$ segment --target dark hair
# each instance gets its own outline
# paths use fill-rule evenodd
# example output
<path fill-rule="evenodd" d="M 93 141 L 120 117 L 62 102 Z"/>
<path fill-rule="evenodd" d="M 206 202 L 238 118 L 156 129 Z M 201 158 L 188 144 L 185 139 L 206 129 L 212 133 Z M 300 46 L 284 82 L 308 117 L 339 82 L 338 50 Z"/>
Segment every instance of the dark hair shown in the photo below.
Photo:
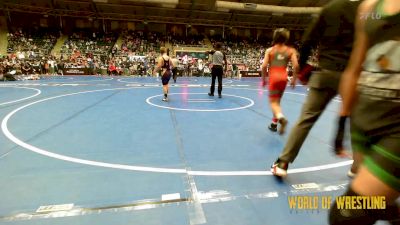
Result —
<path fill-rule="evenodd" d="M 273 34 L 273 44 L 284 44 L 288 41 L 290 37 L 290 31 L 284 28 L 279 28 L 275 30 Z"/>
<path fill-rule="evenodd" d="M 221 42 L 217 42 L 215 45 L 215 49 L 218 50 L 220 50 L 222 47 L 222 43 Z"/>

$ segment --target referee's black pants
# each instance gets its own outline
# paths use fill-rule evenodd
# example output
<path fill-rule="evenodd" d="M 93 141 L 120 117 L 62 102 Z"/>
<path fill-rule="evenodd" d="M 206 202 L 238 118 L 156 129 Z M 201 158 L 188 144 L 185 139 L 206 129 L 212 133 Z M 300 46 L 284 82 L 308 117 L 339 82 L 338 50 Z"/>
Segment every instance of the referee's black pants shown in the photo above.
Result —
<path fill-rule="evenodd" d="M 172 69 L 173 79 L 175 83 L 177 79 L 178 70 L 176 67 Z"/>
<path fill-rule="evenodd" d="M 219 65 L 214 65 L 212 68 L 211 75 L 212 73 L 212 81 L 210 91 L 211 94 L 214 94 L 215 88 L 215 81 L 217 77 L 218 79 L 218 94 L 221 95 L 222 91 L 222 81 L 223 71 L 223 67 Z"/>

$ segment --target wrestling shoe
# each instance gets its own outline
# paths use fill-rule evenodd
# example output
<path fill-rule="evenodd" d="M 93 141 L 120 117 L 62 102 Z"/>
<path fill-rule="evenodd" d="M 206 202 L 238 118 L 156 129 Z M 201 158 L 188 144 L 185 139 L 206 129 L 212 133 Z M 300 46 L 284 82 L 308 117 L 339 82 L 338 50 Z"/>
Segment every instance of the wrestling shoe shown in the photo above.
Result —
<path fill-rule="evenodd" d="M 277 132 L 277 124 L 271 123 L 268 127 L 268 129 L 272 131 L 273 132 Z"/>
<path fill-rule="evenodd" d="M 356 173 L 353 173 L 350 169 L 347 174 L 348 177 L 353 179 L 356 175 Z"/>

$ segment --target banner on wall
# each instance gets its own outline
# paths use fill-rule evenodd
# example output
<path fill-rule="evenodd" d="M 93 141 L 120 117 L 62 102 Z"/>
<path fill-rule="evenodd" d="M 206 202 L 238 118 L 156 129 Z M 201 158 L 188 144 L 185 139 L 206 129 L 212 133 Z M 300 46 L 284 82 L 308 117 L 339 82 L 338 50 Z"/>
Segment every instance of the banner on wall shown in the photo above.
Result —
<path fill-rule="evenodd" d="M 63 74 L 66 75 L 88 75 L 89 73 L 89 69 L 87 68 L 67 68 L 63 69 Z"/>
<path fill-rule="evenodd" d="M 261 77 L 262 73 L 261 75 L 261 71 L 240 71 L 242 77 Z"/>
<path fill-rule="evenodd" d="M 204 51 L 200 52 L 184 51 L 177 51 L 175 52 L 176 56 L 181 58 L 185 56 L 185 55 L 192 58 L 196 58 L 207 59 L 208 57 L 208 53 L 207 55 Z"/>

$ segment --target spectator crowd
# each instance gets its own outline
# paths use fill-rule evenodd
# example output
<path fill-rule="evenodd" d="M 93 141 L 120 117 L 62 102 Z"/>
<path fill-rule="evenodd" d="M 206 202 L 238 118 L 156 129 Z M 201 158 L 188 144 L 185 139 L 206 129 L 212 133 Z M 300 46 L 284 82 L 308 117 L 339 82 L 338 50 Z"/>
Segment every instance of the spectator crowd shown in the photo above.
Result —
<path fill-rule="evenodd" d="M 265 51 L 271 44 L 270 40 L 262 40 L 246 38 L 230 37 L 224 38 L 220 36 L 206 37 L 202 35 L 191 35 L 187 37 L 172 35 L 163 35 L 159 33 L 138 31 L 124 31 L 120 34 L 112 33 L 102 33 L 87 31 L 76 31 L 65 40 L 60 51 L 60 55 L 55 56 L 50 53 L 55 45 L 60 34 L 54 31 L 46 30 L 25 30 L 19 29 L 8 33 L 8 55 L 0 57 L 0 75 L 9 73 L 18 75 L 25 74 L 48 75 L 64 74 L 71 70 L 79 70 L 86 75 L 151 75 L 154 68 L 159 49 L 168 42 L 172 48 L 186 46 L 185 45 L 203 47 L 208 37 L 212 44 L 222 41 L 229 65 L 229 73 L 235 73 L 241 65 L 240 70 L 259 71 Z M 205 75 L 210 73 L 210 66 L 207 58 L 198 58 L 188 55 L 176 57 L 179 59 L 178 71 L 182 76 Z M 317 63 L 317 50 L 310 60 Z M 120 36 L 119 47 L 117 43 L 118 35 Z M 299 47 L 296 42 L 293 46 Z"/>

